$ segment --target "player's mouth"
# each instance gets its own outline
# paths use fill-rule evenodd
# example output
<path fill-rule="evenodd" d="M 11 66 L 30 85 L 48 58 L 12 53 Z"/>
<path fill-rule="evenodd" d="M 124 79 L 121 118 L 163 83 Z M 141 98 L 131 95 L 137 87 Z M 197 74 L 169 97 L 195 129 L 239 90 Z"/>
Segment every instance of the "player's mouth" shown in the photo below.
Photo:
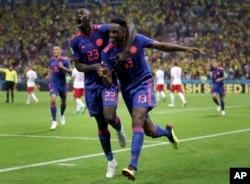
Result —
<path fill-rule="evenodd" d="M 82 19 L 80 18 L 78 18 L 77 21 L 78 27 L 82 27 L 83 23 Z"/>

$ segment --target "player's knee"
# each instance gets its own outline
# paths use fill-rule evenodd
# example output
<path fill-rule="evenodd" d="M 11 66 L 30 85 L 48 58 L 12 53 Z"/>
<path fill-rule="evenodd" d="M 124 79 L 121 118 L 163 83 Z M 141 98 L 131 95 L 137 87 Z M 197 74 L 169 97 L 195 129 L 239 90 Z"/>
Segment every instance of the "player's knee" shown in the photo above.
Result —
<path fill-rule="evenodd" d="M 106 119 L 104 120 L 110 124 L 115 124 L 116 118 L 116 117 L 111 114 L 105 114 L 104 118 Z"/>
<path fill-rule="evenodd" d="M 152 131 L 144 130 L 145 135 L 149 137 L 154 137 L 154 133 Z"/>

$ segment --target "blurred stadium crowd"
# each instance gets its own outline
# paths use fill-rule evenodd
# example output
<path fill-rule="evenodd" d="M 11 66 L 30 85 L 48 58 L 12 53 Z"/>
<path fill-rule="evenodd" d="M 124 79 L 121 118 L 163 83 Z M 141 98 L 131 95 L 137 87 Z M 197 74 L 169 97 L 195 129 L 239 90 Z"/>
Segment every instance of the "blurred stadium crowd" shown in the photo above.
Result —
<path fill-rule="evenodd" d="M 125 15 L 128 21 L 134 24 L 138 32 L 158 40 L 162 40 L 183 45 L 199 47 L 205 51 L 205 56 L 194 55 L 187 53 L 165 53 L 153 50 L 145 50 L 146 54 L 147 60 L 153 71 L 162 65 L 165 71 L 167 77 L 173 61 L 178 61 L 184 72 L 183 79 L 199 79 L 203 75 L 209 75 L 204 70 L 204 66 L 211 58 L 215 57 L 220 61 L 222 66 L 228 71 L 230 79 L 250 79 L 250 18 L 250 0 L 242 0 L 240 1 L 230 0 L 147 0 L 143 1 L 139 0 L 58 0 L 51 1 L 27 0 L 1 0 L 0 5 L 0 66 L 3 67 L 9 64 L 14 64 L 19 74 L 20 79 L 24 77 L 25 66 L 32 64 L 39 76 L 39 79 L 43 79 L 47 71 L 46 65 L 51 54 L 51 49 L 54 43 L 61 43 L 65 56 L 71 57 L 70 48 L 70 40 L 72 36 L 77 30 L 76 24 L 74 20 L 74 10 L 77 6 L 84 5 L 89 7 L 92 11 L 94 23 L 101 23 L 108 22 L 112 16 L 121 15 Z"/>

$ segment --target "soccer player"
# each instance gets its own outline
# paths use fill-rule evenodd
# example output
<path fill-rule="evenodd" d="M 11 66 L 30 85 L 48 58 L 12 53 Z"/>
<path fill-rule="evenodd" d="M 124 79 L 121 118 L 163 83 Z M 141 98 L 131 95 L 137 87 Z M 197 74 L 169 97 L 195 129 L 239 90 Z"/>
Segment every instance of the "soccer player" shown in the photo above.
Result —
<path fill-rule="evenodd" d="M 110 141 L 110 131 L 108 127 L 108 124 L 112 126 L 116 131 L 118 137 L 119 143 L 121 147 L 125 147 L 126 143 L 126 135 L 120 120 L 116 112 L 118 97 L 118 88 L 115 82 L 108 88 L 102 83 L 102 78 L 98 76 L 97 72 L 97 68 L 101 65 L 101 52 L 104 47 L 108 45 L 109 39 L 109 32 L 110 24 L 93 24 L 91 12 L 85 7 L 79 7 L 76 11 L 75 16 L 79 32 L 75 34 L 71 41 L 71 47 L 73 60 L 78 71 L 84 72 L 85 78 L 85 98 L 90 117 L 94 117 L 97 123 L 99 139 L 103 150 L 107 160 L 108 164 L 106 175 L 107 178 L 111 178 L 113 177 L 118 166 L 113 154 Z M 116 58 L 122 60 L 127 57 L 128 52 L 125 51 L 119 55 L 116 55 Z M 129 41 L 134 40 L 129 38 L 125 40 L 129 43 Z M 116 66 L 119 68 L 119 65 Z"/>
<path fill-rule="evenodd" d="M 79 72 L 76 68 L 73 68 L 71 77 L 69 81 L 68 80 L 68 84 L 72 82 L 70 81 L 73 81 L 73 96 L 76 103 L 76 111 L 74 112 L 75 114 L 84 113 L 86 110 L 86 106 L 83 102 L 81 98 L 84 97 L 84 74 L 83 72 Z"/>
<path fill-rule="evenodd" d="M 103 64 L 98 69 L 98 73 L 100 77 L 103 77 L 104 84 L 108 87 L 113 84 L 112 77 L 112 71 L 114 68 L 119 81 L 122 94 L 124 100 L 128 110 L 132 118 L 132 131 L 131 158 L 128 168 L 122 169 L 122 174 L 132 180 L 135 180 L 135 173 L 138 168 L 138 163 L 144 139 L 144 133 L 148 136 L 155 138 L 163 136 L 167 137 L 175 149 L 179 149 L 179 142 L 174 133 L 173 125 L 169 124 L 164 128 L 152 123 L 148 112 L 156 106 L 154 92 L 153 78 L 151 70 L 145 60 L 145 56 L 143 52 L 143 48 L 152 48 L 167 52 L 172 52 L 183 51 L 193 53 L 201 53 L 200 49 L 193 47 L 186 47 L 174 44 L 163 42 L 159 42 L 149 38 L 141 34 L 136 34 L 132 45 L 129 49 L 129 56 L 123 65 L 118 70 L 113 67 L 118 61 L 113 57 L 119 52 L 123 51 L 124 45 L 124 37 L 126 37 L 128 27 L 126 21 L 120 18 L 116 18 L 111 20 L 109 35 L 111 43 L 102 51 L 102 56 Z"/>
<path fill-rule="evenodd" d="M 224 83 L 223 81 L 228 78 L 228 76 L 224 69 L 225 68 L 220 67 L 216 59 L 214 58 L 207 64 L 206 69 L 210 71 L 211 71 L 212 83 L 212 88 L 211 90 L 212 98 L 214 102 L 217 106 L 217 111 L 221 111 L 221 115 L 225 115 L 225 108 L 224 95 L 225 97 Z M 218 94 L 220 102 L 218 101 L 217 96 Z"/>
<path fill-rule="evenodd" d="M 175 61 L 172 68 L 170 70 L 171 79 L 170 80 L 170 101 L 171 103 L 167 106 L 172 107 L 176 106 L 175 105 L 174 97 L 174 93 L 177 92 L 182 102 L 183 107 L 186 107 L 187 103 L 185 97 L 183 93 L 182 86 L 182 79 L 181 81 L 182 73 L 182 69 L 179 67 L 177 62 Z"/>
<path fill-rule="evenodd" d="M 164 91 L 165 80 L 164 73 L 164 72 L 162 68 L 162 65 L 160 65 L 158 69 L 157 69 L 155 73 L 156 85 L 156 89 L 155 87 L 156 93 L 156 101 L 159 101 L 160 100 L 160 96 L 162 96 L 164 103 L 166 99 L 165 89 Z"/>
<path fill-rule="evenodd" d="M 18 80 L 17 72 L 14 70 L 14 66 L 12 64 L 8 66 L 10 67 L 8 68 L 0 68 L 0 72 L 4 72 L 5 74 L 5 80 L 6 96 L 6 102 L 4 103 L 9 103 L 9 93 L 11 93 L 11 102 L 14 103 L 14 91 L 16 88 L 16 87 Z"/>
<path fill-rule="evenodd" d="M 56 118 L 57 112 L 56 100 L 58 95 L 59 95 L 61 100 L 60 111 L 60 118 L 62 126 L 66 123 L 65 119 L 64 114 L 66 108 L 67 88 L 66 75 L 67 73 L 71 75 L 72 70 L 69 59 L 67 58 L 62 56 L 62 50 L 60 46 L 58 45 L 54 45 L 53 48 L 53 57 L 50 58 L 49 61 L 48 73 L 46 77 L 46 79 L 50 80 L 49 82 L 50 94 L 51 98 L 50 103 L 50 107 L 52 118 L 51 130 L 55 130 L 57 126 L 57 122 Z"/>
<path fill-rule="evenodd" d="M 37 78 L 37 73 L 33 70 L 31 66 L 27 66 L 26 68 L 27 68 L 26 76 L 27 82 L 27 87 L 28 95 L 27 99 L 26 104 L 30 104 L 31 99 L 32 99 L 36 102 L 34 103 L 38 103 L 39 100 L 38 99 L 34 93 L 34 89 L 36 86 L 35 81 Z"/>

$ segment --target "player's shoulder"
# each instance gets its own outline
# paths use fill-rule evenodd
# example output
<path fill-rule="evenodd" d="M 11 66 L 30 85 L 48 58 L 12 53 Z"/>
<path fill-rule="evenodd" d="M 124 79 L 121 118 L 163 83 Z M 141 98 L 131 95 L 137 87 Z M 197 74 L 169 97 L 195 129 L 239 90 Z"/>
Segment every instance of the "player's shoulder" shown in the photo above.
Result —
<path fill-rule="evenodd" d="M 81 36 L 81 32 L 79 31 L 77 32 L 72 36 L 71 41 L 73 41 L 77 39 L 77 38 Z"/>
<path fill-rule="evenodd" d="M 105 53 L 105 54 L 109 52 L 114 46 L 112 43 L 110 43 L 103 49 L 103 53 Z"/>
<path fill-rule="evenodd" d="M 93 24 L 92 27 L 93 30 L 98 30 L 105 29 L 109 29 L 109 24 Z"/>

